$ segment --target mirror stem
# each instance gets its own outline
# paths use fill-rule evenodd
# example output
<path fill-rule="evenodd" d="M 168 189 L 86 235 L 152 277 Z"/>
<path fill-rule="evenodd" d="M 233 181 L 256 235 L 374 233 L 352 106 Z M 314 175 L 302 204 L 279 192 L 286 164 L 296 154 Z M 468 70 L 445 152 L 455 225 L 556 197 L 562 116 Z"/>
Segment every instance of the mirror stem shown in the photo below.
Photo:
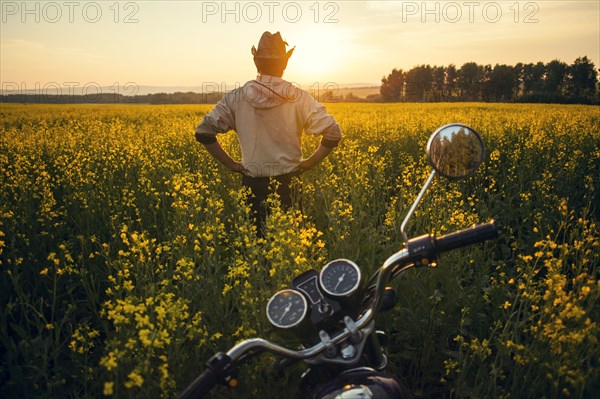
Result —
<path fill-rule="evenodd" d="M 433 180 L 436 172 L 432 170 L 429 176 L 409 211 L 401 225 L 401 231 L 405 244 L 408 242 L 408 237 L 406 231 L 405 231 L 407 223 L 412 216 L 423 197 L 428 188 Z"/>

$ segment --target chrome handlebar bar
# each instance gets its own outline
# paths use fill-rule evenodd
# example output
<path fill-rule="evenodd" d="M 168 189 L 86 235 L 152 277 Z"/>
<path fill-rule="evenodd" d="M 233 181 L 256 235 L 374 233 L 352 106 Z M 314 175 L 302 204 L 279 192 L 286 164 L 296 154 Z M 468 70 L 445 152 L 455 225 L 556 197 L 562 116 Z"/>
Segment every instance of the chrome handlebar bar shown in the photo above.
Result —
<path fill-rule="evenodd" d="M 388 258 L 378 272 L 377 278 L 371 301 L 368 307 L 353 324 L 357 331 L 366 330 L 378 313 L 381 306 L 386 284 L 395 276 L 419 263 L 425 265 L 435 261 L 436 254 L 491 239 L 497 236 L 497 229 L 493 219 L 491 222 L 472 227 L 437 238 L 431 235 L 424 235 L 408 240 L 405 247 Z M 327 337 L 327 343 L 323 340 L 312 347 L 297 351 L 289 349 L 260 338 L 244 340 L 230 349 L 227 353 L 234 362 L 249 351 L 259 349 L 285 357 L 301 360 L 308 359 L 317 355 L 332 345 L 337 345 L 345 341 L 354 334 L 346 322 L 346 327 L 332 337 Z"/>
<path fill-rule="evenodd" d="M 253 351 L 269 352 L 287 358 L 317 363 L 321 361 L 336 362 L 334 353 L 330 359 L 326 351 L 347 341 L 364 343 L 367 335 L 373 331 L 374 321 L 381 307 L 386 284 L 397 275 L 416 265 L 426 265 L 435 263 L 436 254 L 490 239 L 497 235 L 497 231 L 494 221 L 476 226 L 437 238 L 430 235 L 425 235 L 409 240 L 404 248 L 388 258 L 377 272 L 376 280 L 369 305 L 355 323 L 348 315 L 344 319 L 345 327 L 331 338 L 324 330 L 319 332 L 320 342 L 311 347 L 300 350 L 294 350 L 284 347 L 261 338 L 256 338 L 244 340 L 228 350 L 226 354 L 218 353 L 209 360 L 206 371 L 201 375 L 180 395 L 179 399 L 202 397 L 204 393 L 209 391 L 217 382 L 222 381 L 225 377 L 230 378 L 230 369 L 235 365 L 247 354 Z M 318 358 L 322 352 L 326 352 L 324 358 Z"/>
<path fill-rule="evenodd" d="M 254 338 L 242 341 L 227 351 L 227 355 L 235 362 L 241 358 L 244 354 L 254 350 L 259 350 L 269 352 L 284 357 L 301 360 L 312 358 L 327 349 L 328 345 L 324 342 L 320 342 L 309 348 L 301 350 L 292 350 L 266 340 L 261 338 Z M 411 257 L 407 248 L 404 248 L 387 259 L 384 264 L 380 269 L 372 300 L 370 305 L 362 314 L 358 319 L 355 324 L 358 331 L 367 328 L 372 320 L 376 317 L 380 308 L 385 287 L 388 282 L 394 270 L 410 261 Z M 334 346 L 339 344 L 351 337 L 354 332 L 346 327 L 331 338 L 331 342 Z"/>

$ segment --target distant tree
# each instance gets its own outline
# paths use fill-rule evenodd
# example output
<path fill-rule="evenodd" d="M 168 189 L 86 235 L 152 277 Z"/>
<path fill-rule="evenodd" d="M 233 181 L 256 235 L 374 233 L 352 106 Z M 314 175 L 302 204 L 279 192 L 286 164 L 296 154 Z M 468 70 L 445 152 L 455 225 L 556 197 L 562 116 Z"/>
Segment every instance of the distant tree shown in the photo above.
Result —
<path fill-rule="evenodd" d="M 522 95 L 523 93 L 523 82 L 524 64 L 520 62 L 514 66 L 513 70 L 515 85 L 515 94 L 517 97 Z"/>
<path fill-rule="evenodd" d="M 483 66 L 483 75 L 481 89 L 481 96 L 483 101 L 495 101 L 495 89 L 491 81 L 492 77 L 493 68 L 490 63 Z"/>
<path fill-rule="evenodd" d="M 433 82 L 432 91 L 432 97 L 433 101 L 448 101 L 446 75 L 446 68 L 442 66 L 434 66 L 432 69 L 432 78 Z"/>
<path fill-rule="evenodd" d="M 597 77 L 598 75 L 594 65 L 586 56 L 576 59 L 572 65 L 568 67 L 569 94 L 575 97 L 579 97 L 591 100 L 595 99 L 596 93 Z"/>
<path fill-rule="evenodd" d="M 486 84 L 486 92 L 490 101 L 510 101 L 514 100 L 517 83 L 515 79 L 514 67 L 506 65 L 497 65 L 488 73 Z"/>
<path fill-rule="evenodd" d="M 474 62 L 468 62 L 463 65 L 458 72 L 459 87 L 461 92 L 461 99 L 469 101 L 476 101 L 480 100 L 481 83 L 484 76 L 484 71 L 483 67 Z"/>
<path fill-rule="evenodd" d="M 166 104 L 172 101 L 170 99 L 171 97 L 167 93 L 161 92 L 162 93 L 157 93 L 153 94 L 152 99 L 152 103 L 157 104 Z"/>
<path fill-rule="evenodd" d="M 339 97 L 335 95 L 335 91 L 333 90 L 327 90 L 319 97 L 319 101 L 324 102 L 336 102 L 341 101 Z"/>
<path fill-rule="evenodd" d="M 553 60 L 546 65 L 546 71 L 544 83 L 544 91 L 550 93 L 560 95 L 564 94 L 566 80 L 568 68 L 567 64 L 558 60 Z"/>
<path fill-rule="evenodd" d="M 406 95 L 407 101 L 425 101 L 432 87 L 433 81 L 432 68 L 428 65 L 421 65 L 411 69 L 411 70 L 406 73 Z"/>
<path fill-rule="evenodd" d="M 382 78 L 382 84 L 380 88 L 380 93 L 383 101 L 394 102 L 400 101 L 403 99 L 405 79 L 405 75 L 402 69 L 393 69 L 391 73 L 386 77 Z"/>
<path fill-rule="evenodd" d="M 395 68 L 389 76 L 383 78 L 379 97 L 371 97 L 368 101 L 502 101 L 561 103 L 600 103 L 600 70 L 585 56 L 576 59 L 571 66 L 556 59 L 545 64 L 541 62 L 524 64 L 519 62 L 514 66 L 503 64 L 489 65 L 479 65 L 474 62 L 465 63 L 458 69 L 452 63 L 446 67 L 442 66 L 419 65 L 406 72 Z"/>
<path fill-rule="evenodd" d="M 450 64 L 446 69 L 446 90 L 448 97 L 450 100 L 458 97 L 458 83 L 459 77 L 458 72 L 454 64 Z"/>
<path fill-rule="evenodd" d="M 369 102 L 380 102 L 384 101 L 381 95 L 382 94 L 371 94 L 366 97 L 366 101 Z"/>
<path fill-rule="evenodd" d="M 349 92 L 344 96 L 342 100 L 345 102 L 364 102 L 367 101 L 363 98 L 361 98 L 353 94 L 353 92 Z"/>
<path fill-rule="evenodd" d="M 523 91 L 525 95 L 543 91 L 544 84 L 545 66 L 542 62 L 539 62 L 535 64 L 532 63 L 524 65 L 523 72 Z"/>

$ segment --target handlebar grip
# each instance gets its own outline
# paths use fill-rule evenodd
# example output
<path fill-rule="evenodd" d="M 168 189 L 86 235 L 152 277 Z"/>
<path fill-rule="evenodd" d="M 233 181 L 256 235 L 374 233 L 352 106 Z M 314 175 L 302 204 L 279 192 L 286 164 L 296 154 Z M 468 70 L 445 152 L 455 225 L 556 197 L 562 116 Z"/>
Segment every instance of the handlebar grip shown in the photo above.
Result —
<path fill-rule="evenodd" d="M 435 247 L 438 253 L 448 251 L 484 241 L 490 239 L 497 237 L 498 231 L 494 221 L 492 220 L 491 222 L 479 225 L 446 235 L 440 237 L 435 239 Z"/>
<path fill-rule="evenodd" d="M 218 382 L 216 374 L 210 369 L 207 369 L 199 376 L 179 395 L 178 399 L 194 399 L 201 398 L 211 390 Z"/>

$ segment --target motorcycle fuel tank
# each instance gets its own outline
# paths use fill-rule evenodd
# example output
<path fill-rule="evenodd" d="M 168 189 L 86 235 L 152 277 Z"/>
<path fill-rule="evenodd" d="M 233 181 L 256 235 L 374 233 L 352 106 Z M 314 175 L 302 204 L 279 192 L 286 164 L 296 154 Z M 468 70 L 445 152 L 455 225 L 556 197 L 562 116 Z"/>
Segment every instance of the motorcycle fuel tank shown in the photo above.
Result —
<path fill-rule="evenodd" d="M 317 399 L 398 399 L 411 398 L 406 389 L 396 377 L 392 375 L 378 372 L 370 368 L 359 368 L 346 371 L 341 374 L 332 380 L 317 387 L 313 393 L 312 398 Z"/>

